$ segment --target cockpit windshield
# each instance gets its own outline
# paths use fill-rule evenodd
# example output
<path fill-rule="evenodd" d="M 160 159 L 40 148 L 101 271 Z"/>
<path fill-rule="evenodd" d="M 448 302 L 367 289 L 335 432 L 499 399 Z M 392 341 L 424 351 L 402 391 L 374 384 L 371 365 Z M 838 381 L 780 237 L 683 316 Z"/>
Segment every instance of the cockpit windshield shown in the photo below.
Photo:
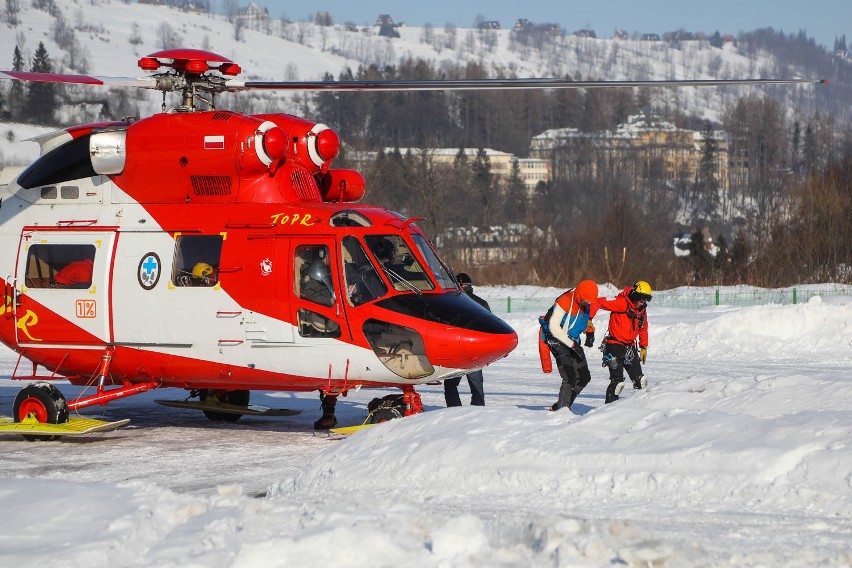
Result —
<path fill-rule="evenodd" d="M 382 269 L 396 291 L 411 291 L 419 294 L 421 291 L 434 289 L 434 285 L 426 272 L 401 236 L 397 235 L 369 235 L 364 237 L 366 243 L 372 253 L 378 260 Z"/>
<path fill-rule="evenodd" d="M 426 261 L 430 269 L 437 279 L 439 285 L 443 288 L 456 288 L 456 283 L 450 272 L 436 254 L 428 242 L 422 235 L 414 234 L 413 239 L 422 256 Z"/>

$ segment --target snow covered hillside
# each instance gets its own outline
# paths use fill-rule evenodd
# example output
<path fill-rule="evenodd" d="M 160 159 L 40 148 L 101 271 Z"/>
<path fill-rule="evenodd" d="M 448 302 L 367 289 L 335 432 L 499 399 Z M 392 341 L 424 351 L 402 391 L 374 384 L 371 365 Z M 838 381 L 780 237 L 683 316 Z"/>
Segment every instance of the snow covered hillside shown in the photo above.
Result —
<path fill-rule="evenodd" d="M 346 439 L 310 429 L 320 409 L 315 394 L 253 393 L 254 402 L 304 410 L 301 416 L 283 419 L 246 418 L 233 425 L 212 424 L 197 412 L 164 408 L 152 403 L 153 398 L 181 398 L 181 392 L 150 393 L 109 404 L 105 416 L 132 419 L 126 429 L 76 440 L 36 443 L 0 436 L 1 565 L 270 567 L 275 566 L 663 566 L 836 567 L 852 565 L 852 380 L 852 296 L 824 294 L 799 305 L 725 306 L 695 309 L 650 306 L 649 389 L 627 389 L 615 404 L 603 405 L 607 372 L 594 364 L 592 382 L 570 410 L 546 411 L 557 395 L 559 378 L 539 371 L 536 318 L 559 291 L 528 287 L 476 289 L 495 306 L 506 305 L 506 294 L 525 299 L 503 317 L 517 330 L 521 342 L 513 354 L 485 369 L 486 407 L 445 408 L 440 386 L 420 387 L 426 413 L 372 427 Z M 339 400 L 338 416 L 346 425 L 362 421 L 368 401 L 384 391 L 361 390 Z M 7 414 L 20 384 L 0 379 L 0 409 Z M 9 376 L 17 359 L 8 351 L 0 356 L 0 374 Z M 600 313 L 595 324 L 605 330 L 606 313 Z M 601 357 L 595 348 L 587 351 L 592 362 Z M 68 397 L 77 389 L 59 384 Z"/>
<path fill-rule="evenodd" d="M 345 67 L 356 69 L 360 65 L 393 65 L 402 58 L 423 58 L 438 65 L 480 62 L 493 69 L 519 76 L 571 76 L 587 79 L 678 79 L 767 77 L 793 74 L 803 76 L 804 70 L 786 70 L 769 54 L 759 53 L 753 58 L 740 54 L 732 44 L 716 49 L 704 41 L 686 41 L 674 46 L 665 42 L 556 36 L 533 47 L 513 43 L 509 30 L 397 28 L 401 37 L 392 39 L 377 36 L 375 27 L 348 29 L 343 25 L 325 27 L 303 22 L 270 21 L 269 33 L 244 28 L 239 31 L 222 16 L 189 13 L 165 6 L 110 1 L 54 0 L 54 16 L 37 9 L 29 2 L 21 2 L 18 26 L 0 26 L 0 68 L 11 69 L 15 44 L 22 45 L 27 66 L 38 43 L 43 41 L 58 71 L 104 76 L 141 76 L 135 62 L 141 57 L 167 47 L 191 47 L 211 50 L 234 60 L 244 69 L 243 78 L 270 80 L 317 80 L 327 73 L 337 76 Z M 733 87 L 721 89 L 670 89 L 665 94 L 665 105 L 676 105 L 684 111 L 716 119 L 726 104 L 749 91 Z M 813 96 L 812 87 L 786 87 L 770 91 L 804 107 Z M 144 114 L 157 111 L 160 98 L 152 92 Z M 74 123 L 83 109 L 68 109 L 66 119 Z M 278 97 L 264 92 L 263 98 Z"/>

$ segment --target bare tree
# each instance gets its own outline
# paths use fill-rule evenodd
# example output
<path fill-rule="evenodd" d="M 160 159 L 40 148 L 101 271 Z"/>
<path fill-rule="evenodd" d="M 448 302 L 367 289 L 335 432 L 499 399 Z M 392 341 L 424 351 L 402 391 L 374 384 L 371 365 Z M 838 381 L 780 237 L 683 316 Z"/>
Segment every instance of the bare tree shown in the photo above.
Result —
<path fill-rule="evenodd" d="M 229 22 L 233 23 L 239 10 L 239 4 L 238 0 L 222 0 L 222 11 L 226 18 Z"/>
<path fill-rule="evenodd" d="M 158 46 L 162 49 L 171 49 L 179 47 L 181 43 L 181 37 L 168 22 L 162 22 L 157 29 Z"/>
<path fill-rule="evenodd" d="M 18 17 L 20 12 L 20 0 L 6 0 L 5 9 L 5 13 L 6 21 L 10 26 L 15 27 L 21 22 Z"/>
<path fill-rule="evenodd" d="M 142 38 L 140 25 L 136 22 L 132 22 L 131 27 L 131 32 L 128 39 L 129 43 L 133 45 L 137 46 L 143 43 L 143 38 Z"/>

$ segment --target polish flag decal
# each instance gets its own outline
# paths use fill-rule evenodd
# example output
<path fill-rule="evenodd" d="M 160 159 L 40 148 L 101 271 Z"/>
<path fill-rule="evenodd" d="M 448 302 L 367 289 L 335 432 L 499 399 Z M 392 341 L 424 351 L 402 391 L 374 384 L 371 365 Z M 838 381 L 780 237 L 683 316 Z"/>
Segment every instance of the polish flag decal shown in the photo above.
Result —
<path fill-rule="evenodd" d="M 217 136 L 204 136 L 204 150 L 222 150 L 225 148 L 224 141 L 224 136 L 221 135 Z"/>

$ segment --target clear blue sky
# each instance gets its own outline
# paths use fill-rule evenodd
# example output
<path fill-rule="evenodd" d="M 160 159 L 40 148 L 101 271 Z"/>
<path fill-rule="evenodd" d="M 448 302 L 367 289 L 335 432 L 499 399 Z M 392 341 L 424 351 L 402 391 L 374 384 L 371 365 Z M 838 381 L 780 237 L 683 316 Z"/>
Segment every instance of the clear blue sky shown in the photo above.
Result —
<path fill-rule="evenodd" d="M 583 28 L 593 28 L 600 37 L 610 37 L 615 29 L 644 32 L 662 33 L 682 28 L 689 31 L 733 33 L 768 27 L 790 34 L 803 29 L 820 44 L 829 49 L 833 48 L 835 37 L 847 35 L 847 46 L 852 42 L 852 0 L 582 0 L 418 0 L 405 2 L 385 0 L 318 0 L 307 2 L 288 0 L 254 0 L 268 7 L 272 16 L 278 18 L 285 14 L 290 20 L 303 20 L 317 11 L 329 11 L 337 23 L 374 24 L 377 14 L 390 14 L 396 21 L 418 26 L 428 23 L 440 28 L 450 21 L 460 27 L 471 27 L 478 14 L 489 20 L 498 20 L 504 28 L 509 27 L 520 17 L 536 23 L 555 22 L 568 32 Z M 238 0 L 242 6 L 250 0 Z"/>

